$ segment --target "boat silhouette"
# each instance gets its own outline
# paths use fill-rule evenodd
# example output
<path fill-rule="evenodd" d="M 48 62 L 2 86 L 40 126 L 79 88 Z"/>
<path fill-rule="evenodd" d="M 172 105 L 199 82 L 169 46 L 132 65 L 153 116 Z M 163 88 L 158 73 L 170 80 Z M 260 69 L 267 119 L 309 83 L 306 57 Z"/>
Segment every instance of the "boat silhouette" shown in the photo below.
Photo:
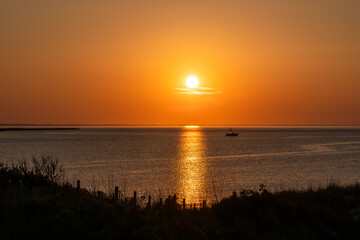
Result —
<path fill-rule="evenodd" d="M 238 136 L 238 133 L 236 133 L 231 129 L 230 128 L 229 132 L 227 132 L 225 136 Z"/>

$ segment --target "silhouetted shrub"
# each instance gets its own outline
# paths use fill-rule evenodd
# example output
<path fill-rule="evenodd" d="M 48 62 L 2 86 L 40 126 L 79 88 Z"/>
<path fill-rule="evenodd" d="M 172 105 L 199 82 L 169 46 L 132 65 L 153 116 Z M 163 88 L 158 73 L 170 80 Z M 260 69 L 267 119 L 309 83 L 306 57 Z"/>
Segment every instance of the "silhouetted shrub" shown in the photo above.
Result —
<path fill-rule="evenodd" d="M 332 185 L 327 188 L 315 190 L 270 192 L 266 190 L 264 185 L 260 185 L 258 190 L 241 190 L 239 197 L 235 194 L 218 202 L 215 205 L 199 209 L 190 208 L 182 209 L 178 202 L 176 195 L 171 195 L 163 202 L 156 202 L 144 208 L 140 207 L 141 201 L 115 199 L 112 195 L 101 194 L 101 196 L 83 189 L 78 190 L 70 185 L 57 182 L 64 173 L 57 160 L 50 157 L 43 157 L 31 163 L 21 162 L 10 167 L 0 164 L 0 239 L 157 239 L 360 239 L 360 184 L 345 186 Z M 18 184 L 19 179 L 23 180 L 23 190 Z M 23 198 L 18 195 L 23 191 Z"/>
<path fill-rule="evenodd" d="M 51 156 L 45 156 L 43 155 L 39 160 L 37 157 L 33 157 L 32 160 L 33 167 L 33 171 L 36 175 L 45 177 L 48 181 L 52 182 L 56 182 L 60 180 L 64 175 L 64 170 L 59 164 L 59 160 Z M 25 169 L 26 171 L 26 166 Z"/>

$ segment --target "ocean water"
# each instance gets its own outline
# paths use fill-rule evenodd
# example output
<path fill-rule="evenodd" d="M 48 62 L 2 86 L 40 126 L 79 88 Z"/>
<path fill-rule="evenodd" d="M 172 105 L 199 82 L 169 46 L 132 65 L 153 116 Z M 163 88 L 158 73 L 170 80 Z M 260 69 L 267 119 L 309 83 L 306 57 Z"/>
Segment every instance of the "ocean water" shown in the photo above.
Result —
<path fill-rule="evenodd" d="M 331 182 L 343 184 L 358 182 L 360 178 L 360 128 L 341 127 L 321 128 L 311 127 L 305 128 L 301 127 L 291 128 L 280 127 L 274 128 L 245 127 L 237 128 L 238 137 L 225 137 L 226 128 L 123 128 L 83 128 L 79 130 L 59 131 L 54 130 L 36 131 L 8 131 L 0 132 L 0 161 L 7 164 L 24 159 L 30 161 L 33 156 L 51 155 L 59 159 L 66 171 L 66 179 L 72 183 L 79 179 L 83 187 L 93 190 L 111 191 L 115 186 L 119 186 L 122 195 L 129 196 L 135 191 L 142 195 L 150 194 L 155 197 L 164 197 L 176 193 L 180 199 L 185 198 L 188 203 L 196 203 L 206 200 L 210 202 L 243 189 L 257 189 L 260 184 L 264 184 L 268 190 L 300 189 L 323 186 Z"/>

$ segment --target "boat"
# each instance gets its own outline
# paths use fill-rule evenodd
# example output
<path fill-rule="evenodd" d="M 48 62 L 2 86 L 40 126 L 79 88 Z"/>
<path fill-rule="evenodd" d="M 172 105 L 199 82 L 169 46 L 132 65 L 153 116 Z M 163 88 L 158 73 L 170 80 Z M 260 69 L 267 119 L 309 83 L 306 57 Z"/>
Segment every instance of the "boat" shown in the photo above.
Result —
<path fill-rule="evenodd" d="M 238 133 L 235 133 L 231 128 L 228 133 L 227 132 L 225 136 L 238 136 Z"/>

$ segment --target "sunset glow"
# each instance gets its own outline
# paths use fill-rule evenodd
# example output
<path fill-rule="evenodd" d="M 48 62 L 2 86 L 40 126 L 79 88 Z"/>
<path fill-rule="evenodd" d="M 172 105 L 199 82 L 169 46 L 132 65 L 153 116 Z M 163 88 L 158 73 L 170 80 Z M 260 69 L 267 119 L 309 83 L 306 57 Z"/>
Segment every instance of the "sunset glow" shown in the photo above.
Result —
<path fill-rule="evenodd" d="M 348 0 L 343 5 L 335 1 L 293 1 L 277 0 L 269 2 L 233 1 L 226 4 L 219 0 L 179 1 L 112 1 L 105 5 L 102 1 L 88 1 L 85 8 L 82 1 L 51 1 L 41 0 L 34 2 L 21 0 L 17 1 L 4 1 L 0 6 L 0 30 L 3 34 L 0 39 L 0 124 L 108 124 L 181 125 L 185 124 L 222 125 L 360 125 L 360 100 L 360 33 L 358 25 L 360 21 L 360 1 Z"/>
<path fill-rule="evenodd" d="M 1 235 L 5 239 L 49 239 L 53 238 L 106 239 L 320 239 L 360 239 L 360 207 L 360 0 L 86 0 L 0 0 L 0 193 L 0 204 L 7 211 L 0 211 Z"/>

